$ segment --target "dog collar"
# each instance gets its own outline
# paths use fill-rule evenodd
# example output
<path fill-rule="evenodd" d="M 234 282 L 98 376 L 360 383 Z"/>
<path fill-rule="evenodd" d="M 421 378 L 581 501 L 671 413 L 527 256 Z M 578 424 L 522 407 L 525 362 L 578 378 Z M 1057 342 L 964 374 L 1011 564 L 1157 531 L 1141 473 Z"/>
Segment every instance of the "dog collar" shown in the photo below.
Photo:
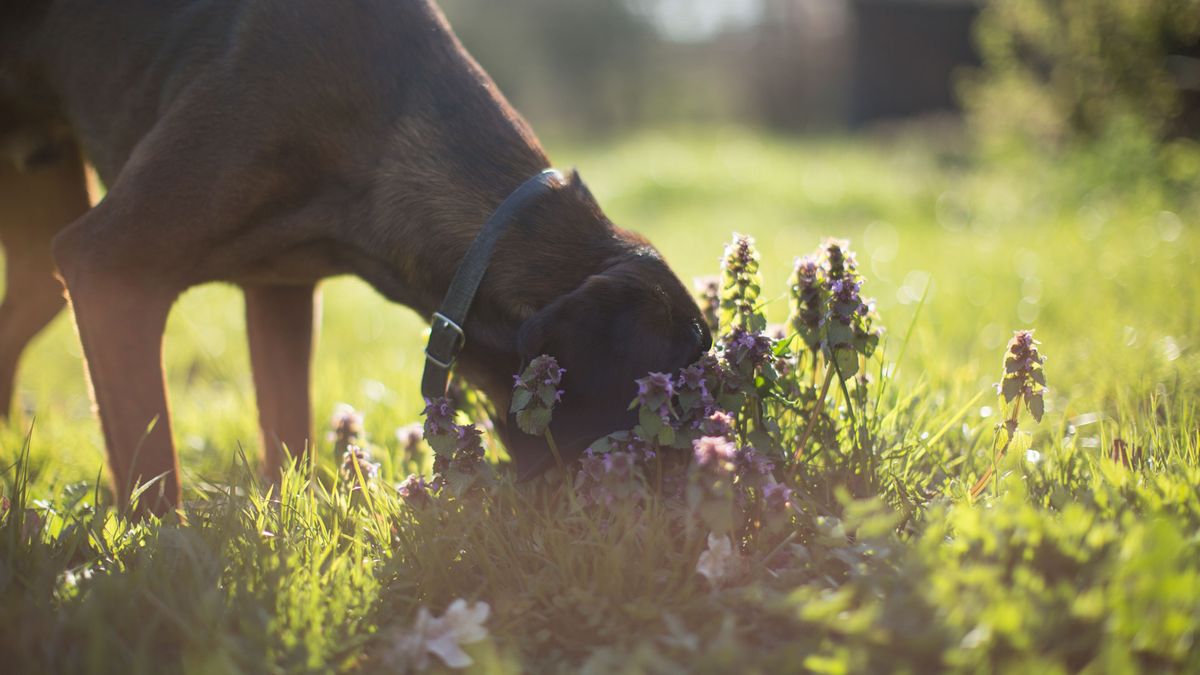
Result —
<path fill-rule="evenodd" d="M 562 174 L 554 169 L 546 169 L 523 183 L 507 196 L 486 221 L 460 262 L 439 308 L 430 318 L 430 334 L 425 352 L 426 361 L 421 384 L 422 395 L 428 400 L 446 395 L 451 368 L 465 344 L 466 338 L 463 327 L 475 295 L 488 267 L 496 243 L 521 210 L 531 202 L 547 194 L 556 186 L 565 183 Z"/>

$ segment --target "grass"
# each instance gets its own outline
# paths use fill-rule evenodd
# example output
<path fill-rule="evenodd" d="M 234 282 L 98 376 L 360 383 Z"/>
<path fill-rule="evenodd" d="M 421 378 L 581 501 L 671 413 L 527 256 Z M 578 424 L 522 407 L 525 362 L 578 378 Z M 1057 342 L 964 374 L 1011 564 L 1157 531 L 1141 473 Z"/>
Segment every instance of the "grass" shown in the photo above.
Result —
<path fill-rule="evenodd" d="M 166 361 L 189 506 L 188 521 L 132 525 L 114 517 L 101 482 L 103 452 L 81 375 L 78 345 L 63 316 L 26 353 L 19 381 L 20 414 L 0 432 L 1 491 L 14 504 L 0 524 L 0 653 L 19 670 L 251 672 L 395 670 L 391 647 L 423 605 L 438 613 L 458 597 L 490 603 L 489 639 L 467 648 L 484 670 L 795 671 L 1062 671 L 1193 670 L 1200 666 L 1200 492 L 1200 351 L 1197 198 L 1142 183 L 1078 190 L 1085 171 L 1072 165 L 987 168 L 915 138 L 787 140 L 724 129 L 641 134 L 608 146 L 552 146 L 553 156 L 575 162 L 612 218 L 649 236 L 684 280 L 716 272 L 722 246 L 735 229 L 758 238 L 768 319 L 783 322 L 791 261 L 830 235 L 851 239 L 889 335 L 872 362 L 872 393 L 883 385 L 870 469 L 859 473 L 832 453 L 810 461 L 787 533 L 748 545 L 745 578 L 716 590 L 695 569 L 708 532 L 667 502 L 582 510 L 554 483 L 519 490 L 504 481 L 486 495 L 412 509 L 389 486 L 432 467 L 429 452 L 405 453 L 394 432 L 418 419 L 422 321 L 349 278 L 328 281 L 314 376 L 317 421 L 341 401 L 361 409 L 381 475 L 368 498 L 339 484 L 331 442 L 318 446 L 318 468 L 297 470 L 270 496 L 254 480 L 256 433 L 240 300 L 231 288 L 205 287 L 187 293 L 170 317 Z M 975 502 L 966 493 L 989 465 L 993 430 L 1002 413 L 992 389 L 1011 330 L 1034 327 L 1047 361 L 1047 414 L 1002 460 L 996 488 Z M 1118 437 L 1137 458 L 1127 466 L 1109 458 Z"/>

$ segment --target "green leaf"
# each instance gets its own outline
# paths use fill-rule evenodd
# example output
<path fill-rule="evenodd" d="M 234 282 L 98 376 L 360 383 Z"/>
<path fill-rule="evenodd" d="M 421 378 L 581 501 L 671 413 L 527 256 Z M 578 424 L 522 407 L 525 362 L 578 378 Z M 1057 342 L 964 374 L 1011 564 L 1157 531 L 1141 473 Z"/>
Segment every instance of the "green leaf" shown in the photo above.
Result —
<path fill-rule="evenodd" d="M 552 385 L 546 385 L 544 384 L 538 387 L 538 396 L 544 406 L 552 408 L 557 401 L 557 389 Z"/>
<path fill-rule="evenodd" d="M 456 446 L 456 438 L 452 435 L 446 434 L 427 435 L 425 439 L 432 450 L 439 455 L 448 455 L 452 453 Z"/>
<path fill-rule="evenodd" d="M 675 432 L 673 428 L 664 424 L 662 428 L 659 432 L 657 439 L 659 444 L 669 446 L 673 445 L 675 438 Z"/>
<path fill-rule="evenodd" d="M 639 425 L 642 429 L 643 434 L 643 438 L 655 438 L 664 425 L 660 417 L 654 412 L 644 407 L 639 412 Z"/>
<path fill-rule="evenodd" d="M 533 393 L 527 388 L 521 387 L 514 390 L 510 411 L 514 413 L 524 409 L 531 402 Z"/>
<path fill-rule="evenodd" d="M 839 377 L 845 381 L 857 373 L 859 364 L 858 353 L 852 349 L 842 348 L 835 350 L 834 357 L 837 365 Z"/>
<path fill-rule="evenodd" d="M 1026 403 L 1033 418 L 1040 423 L 1041 420 L 1044 414 L 1044 399 L 1042 393 L 1037 393 L 1026 396 Z"/>
<path fill-rule="evenodd" d="M 854 334 L 851 328 L 838 321 L 834 320 L 828 322 L 826 331 L 827 341 L 830 346 L 835 349 L 842 347 L 851 347 L 854 343 Z"/>
<path fill-rule="evenodd" d="M 1014 375 L 1006 375 L 1001 385 L 1001 392 L 1006 402 L 1010 402 L 1021 392 L 1021 379 Z"/>
<path fill-rule="evenodd" d="M 537 436 L 543 434 L 550 423 L 552 418 L 552 414 L 550 410 L 543 408 L 535 408 L 519 411 L 516 416 L 516 420 L 519 428 L 524 432 L 528 434 Z"/>

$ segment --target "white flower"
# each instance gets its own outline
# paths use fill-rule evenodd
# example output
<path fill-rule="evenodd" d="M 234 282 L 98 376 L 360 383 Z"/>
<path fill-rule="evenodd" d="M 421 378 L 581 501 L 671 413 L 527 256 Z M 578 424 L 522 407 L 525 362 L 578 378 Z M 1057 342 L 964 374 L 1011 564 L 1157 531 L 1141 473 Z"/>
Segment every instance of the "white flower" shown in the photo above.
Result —
<path fill-rule="evenodd" d="M 697 572 L 703 575 L 713 587 L 719 587 L 724 582 L 736 576 L 740 571 L 742 562 L 740 556 L 734 551 L 733 544 L 729 536 L 719 536 L 709 533 L 708 538 L 708 549 L 701 553 L 696 568 Z"/>
<path fill-rule="evenodd" d="M 488 634 L 484 626 L 491 609 L 484 601 L 470 606 L 461 598 L 451 603 L 442 617 L 433 617 L 426 607 L 420 608 L 411 631 L 403 632 L 396 636 L 382 657 L 387 666 L 398 668 L 401 672 L 426 669 L 430 664 L 429 654 L 435 654 L 448 668 L 461 669 L 473 664 L 473 660 L 460 646 L 484 640 Z"/>
<path fill-rule="evenodd" d="M 461 649 L 460 645 L 478 642 L 488 637 L 484 624 L 490 612 L 490 608 L 485 602 L 479 602 L 470 608 L 462 598 L 451 603 L 443 617 L 432 621 L 426 638 L 426 648 L 440 658 L 450 668 L 465 668 L 474 661 Z"/>

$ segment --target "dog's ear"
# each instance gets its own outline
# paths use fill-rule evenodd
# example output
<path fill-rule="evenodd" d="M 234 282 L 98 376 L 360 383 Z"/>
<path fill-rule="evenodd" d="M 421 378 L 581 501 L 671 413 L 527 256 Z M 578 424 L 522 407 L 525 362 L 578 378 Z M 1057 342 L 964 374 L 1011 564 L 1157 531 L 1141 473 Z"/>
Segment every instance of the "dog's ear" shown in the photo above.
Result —
<path fill-rule="evenodd" d="M 574 368 L 575 372 L 610 369 L 627 358 L 648 363 L 660 361 L 671 348 L 676 327 L 671 302 L 661 286 L 646 278 L 646 263 L 639 258 L 620 263 L 589 277 L 575 290 L 557 299 L 525 321 L 518 332 L 518 350 L 523 362 L 544 353 L 554 355 L 563 367 Z"/>
<path fill-rule="evenodd" d="M 559 298 L 524 321 L 519 330 L 517 342 L 518 350 L 523 363 L 543 353 L 551 353 L 560 358 L 566 356 L 564 348 L 570 343 L 598 340 L 609 332 L 605 323 L 611 320 L 610 313 L 620 302 L 623 292 L 621 280 L 610 271 L 590 276 L 577 289 Z"/>

